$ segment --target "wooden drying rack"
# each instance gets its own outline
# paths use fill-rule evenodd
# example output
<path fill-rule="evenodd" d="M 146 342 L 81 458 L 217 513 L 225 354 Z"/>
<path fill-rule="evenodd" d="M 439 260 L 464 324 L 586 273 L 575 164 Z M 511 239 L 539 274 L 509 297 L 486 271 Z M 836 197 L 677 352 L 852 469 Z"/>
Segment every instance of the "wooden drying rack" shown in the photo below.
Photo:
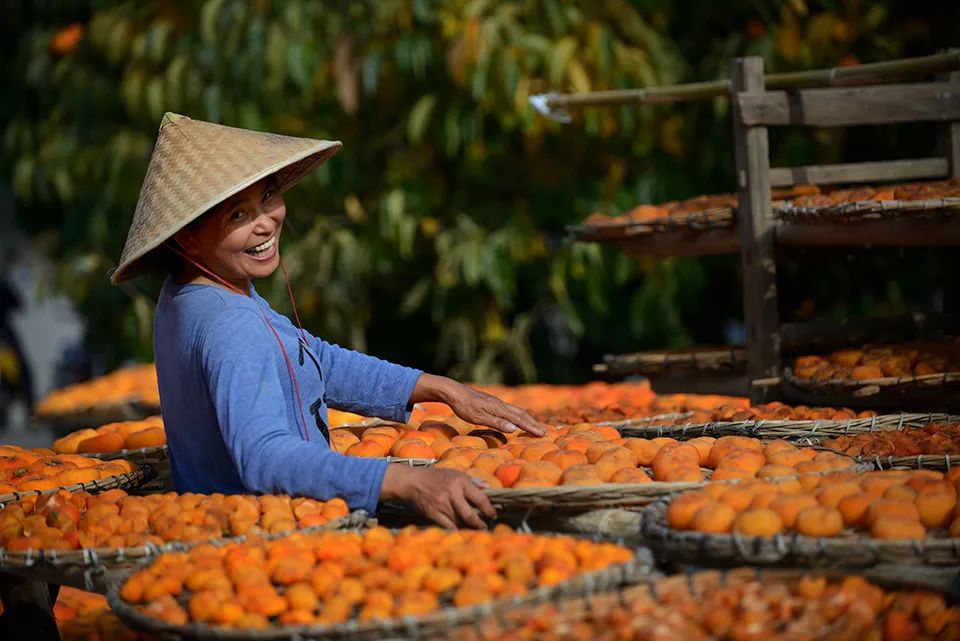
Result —
<path fill-rule="evenodd" d="M 936 55 L 843 68 L 765 76 L 762 57 L 735 58 L 729 80 L 659 88 L 550 96 L 545 103 L 548 111 L 591 106 L 613 106 L 686 101 L 728 96 L 732 102 L 738 206 L 735 226 L 720 229 L 681 231 L 612 239 L 630 256 L 685 256 L 740 252 L 743 276 L 744 315 L 747 333 L 747 369 L 752 403 L 772 400 L 779 395 L 782 330 L 778 313 L 777 268 L 778 246 L 960 246 L 960 216 L 918 219 L 910 218 L 807 225 L 774 220 L 772 212 L 772 188 L 809 183 L 820 185 L 885 182 L 960 177 L 960 49 Z M 937 122 L 937 156 L 928 158 L 775 168 L 770 167 L 768 128 L 782 126 L 831 127 Z M 925 82 L 906 81 L 936 75 L 938 80 Z"/>

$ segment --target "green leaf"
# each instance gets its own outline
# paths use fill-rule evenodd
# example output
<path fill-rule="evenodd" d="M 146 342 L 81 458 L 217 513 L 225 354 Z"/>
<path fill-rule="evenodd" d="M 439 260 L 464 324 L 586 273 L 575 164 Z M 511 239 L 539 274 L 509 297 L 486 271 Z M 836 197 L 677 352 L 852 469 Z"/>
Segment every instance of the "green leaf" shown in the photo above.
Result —
<path fill-rule="evenodd" d="M 426 127 L 429 122 L 436 103 L 436 95 L 432 94 L 426 94 L 418 99 L 411 110 L 407 123 L 407 136 L 411 143 L 416 145 L 422 141 Z"/>

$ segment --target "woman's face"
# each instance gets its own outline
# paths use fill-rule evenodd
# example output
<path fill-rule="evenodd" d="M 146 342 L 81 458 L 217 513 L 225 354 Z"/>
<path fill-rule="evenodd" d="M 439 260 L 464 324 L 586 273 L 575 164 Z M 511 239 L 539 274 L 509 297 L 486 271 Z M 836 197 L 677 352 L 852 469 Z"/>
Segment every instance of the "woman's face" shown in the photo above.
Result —
<path fill-rule="evenodd" d="M 279 241 L 286 212 L 284 198 L 274 187 L 273 180 L 268 178 L 254 184 L 230 198 L 202 218 L 198 223 L 178 232 L 176 238 L 188 253 L 206 267 L 227 280 L 243 284 L 250 279 L 261 278 L 271 275 L 279 264 Z"/>

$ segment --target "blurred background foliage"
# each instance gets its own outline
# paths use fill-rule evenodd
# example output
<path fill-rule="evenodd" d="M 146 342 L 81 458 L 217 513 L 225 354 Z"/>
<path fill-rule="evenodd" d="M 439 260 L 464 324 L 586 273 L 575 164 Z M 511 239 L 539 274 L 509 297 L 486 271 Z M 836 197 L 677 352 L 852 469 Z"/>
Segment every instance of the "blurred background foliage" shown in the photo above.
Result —
<path fill-rule="evenodd" d="M 19 224 L 57 261 L 52 286 L 69 293 L 89 321 L 87 348 L 113 364 L 127 358 L 151 359 L 152 310 L 158 282 L 111 287 L 106 277 L 120 253 L 161 115 L 168 110 L 236 126 L 344 141 L 340 155 L 287 195 L 290 227 L 282 250 L 305 325 L 325 338 L 393 360 L 479 382 L 583 381 L 601 353 L 726 340 L 725 328 L 741 315 L 737 257 L 632 262 L 608 247 L 564 243 L 564 227 L 594 211 L 619 212 L 635 205 L 733 189 L 731 128 L 726 100 L 639 109 L 589 110 L 565 127 L 533 114 L 526 101 L 531 93 L 636 87 L 725 77 L 734 55 L 763 55 L 770 71 L 815 68 L 926 54 L 960 41 L 960 12 L 955 4 L 852 0 L 741 2 L 646 0 L 447 0 L 327 1 L 298 0 L 108 1 L 4 2 L 1 178 L 14 193 Z M 885 133 L 855 131 L 784 132 L 773 139 L 774 165 L 929 155 L 930 139 L 889 127 Z M 828 298 L 821 308 L 841 315 L 862 308 L 908 309 L 924 296 L 896 283 L 865 290 L 855 276 L 839 292 L 828 271 L 813 289 Z M 280 310 L 288 308 L 281 280 L 259 287 Z M 893 260 L 914 279 L 929 276 L 928 262 Z M 787 269 L 784 277 L 809 278 L 809 271 Z"/>

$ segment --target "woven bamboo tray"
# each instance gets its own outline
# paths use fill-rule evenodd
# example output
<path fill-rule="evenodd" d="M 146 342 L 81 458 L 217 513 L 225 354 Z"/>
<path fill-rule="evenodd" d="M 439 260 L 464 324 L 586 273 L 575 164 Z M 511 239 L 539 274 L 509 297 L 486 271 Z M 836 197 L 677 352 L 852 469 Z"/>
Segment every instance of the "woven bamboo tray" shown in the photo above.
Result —
<path fill-rule="evenodd" d="M 134 548 L 101 548 L 66 551 L 44 550 L 8 551 L 0 547 L 0 571 L 31 579 L 59 585 L 65 585 L 106 595 L 109 585 L 122 579 L 127 573 L 164 552 L 175 551 L 184 551 L 203 543 L 222 545 L 242 540 L 242 537 L 225 537 L 192 543 L 180 542 L 169 542 L 159 546 L 150 544 Z M 300 532 L 310 532 L 354 528 L 364 526 L 368 521 L 368 514 L 361 509 L 322 525 L 305 528 Z M 282 537 L 289 533 L 271 535 L 260 535 L 267 539 Z"/>
<path fill-rule="evenodd" d="M 645 509 L 642 521 L 643 540 L 657 555 L 672 561 L 702 565 L 735 565 L 866 566 L 884 563 L 932 565 L 937 566 L 960 565 L 960 539 L 929 537 L 923 540 L 879 540 L 852 533 L 837 537 L 815 538 L 794 534 L 779 534 L 772 537 L 743 536 L 738 534 L 706 534 L 698 532 L 672 530 L 666 522 L 667 501 L 660 501 Z"/>
<path fill-rule="evenodd" d="M 612 590 L 594 592 L 555 600 L 552 605 L 562 617 L 561 626 L 583 621 L 593 613 L 604 613 L 616 607 L 629 604 L 639 598 L 653 598 L 659 602 L 662 596 L 682 590 L 696 597 L 717 589 L 738 586 L 751 581 L 792 584 L 806 577 L 815 576 L 836 580 L 855 574 L 889 590 L 914 589 L 936 592 L 946 595 L 949 602 L 957 597 L 950 594 L 956 573 L 950 569 L 900 566 L 876 566 L 858 570 L 854 572 L 834 569 L 774 569 L 741 567 L 724 570 L 704 570 L 657 578 Z M 463 626 L 454 637 L 458 641 L 472 641 L 506 637 L 537 614 L 538 604 L 512 609 L 469 628 Z"/>
<path fill-rule="evenodd" d="M 889 377 L 865 380 L 837 380 L 813 381 L 796 378 L 792 369 L 787 367 L 781 377 L 781 388 L 787 396 L 809 404 L 857 407 L 868 405 L 873 408 L 921 408 L 937 411 L 960 412 L 960 372 L 955 372 L 907 377 Z"/>
<path fill-rule="evenodd" d="M 354 619 L 346 623 L 327 626 L 284 626 L 262 631 L 234 630 L 196 623 L 180 627 L 148 618 L 120 597 L 121 582 L 111 584 L 107 596 L 111 608 L 130 628 L 157 635 L 163 639 L 187 639 L 229 641 L 273 641 L 283 639 L 342 639 L 431 638 L 445 637 L 458 626 L 473 623 L 510 609 L 546 602 L 560 598 L 611 589 L 645 580 L 653 573 L 652 560 L 648 551 L 640 549 L 630 562 L 612 566 L 600 571 L 582 574 L 554 586 L 536 588 L 524 595 L 510 599 L 501 599 L 477 606 L 459 608 L 451 606 L 425 616 L 363 622 Z"/>
<path fill-rule="evenodd" d="M 159 406 L 145 403 L 135 399 L 129 399 L 107 404 L 98 405 L 76 412 L 53 414 L 38 414 L 33 417 L 33 422 L 47 426 L 59 434 L 65 434 L 82 428 L 95 428 L 108 423 L 132 420 L 140 420 L 159 413 Z"/>
<path fill-rule="evenodd" d="M 616 376 L 623 376 L 635 374 L 661 375 L 676 371 L 710 373 L 744 371 L 746 366 L 746 353 L 743 347 L 703 347 L 681 350 L 639 352 L 620 355 L 603 355 L 603 362 L 592 367 L 595 372 Z"/>
<path fill-rule="evenodd" d="M 868 462 L 880 470 L 895 469 L 915 469 L 948 470 L 960 464 L 960 455 L 948 455 L 929 455 L 874 457 L 856 457 L 858 461 Z"/>
<path fill-rule="evenodd" d="M 29 496 L 38 496 L 57 492 L 63 490 L 71 492 L 85 491 L 91 493 L 95 493 L 111 489 L 121 489 L 130 490 L 139 488 L 145 483 L 155 478 L 156 474 L 155 470 L 149 466 L 144 466 L 139 469 L 122 474 L 108 477 L 94 481 L 55 488 L 47 490 L 35 490 L 15 492 L 0 495 L 0 507 L 8 503 L 22 499 Z"/>
<path fill-rule="evenodd" d="M 99 453 L 83 454 L 85 456 L 106 461 L 112 460 L 123 459 L 140 466 L 149 465 L 156 471 L 156 478 L 138 488 L 142 492 L 164 492 L 173 490 L 168 448 L 166 445 L 133 449 L 126 449 L 108 453 Z"/>
<path fill-rule="evenodd" d="M 540 508 L 589 508 L 639 506 L 653 503 L 663 498 L 677 493 L 701 488 L 707 484 L 714 470 L 707 468 L 700 468 L 706 480 L 702 482 L 669 482 L 653 481 L 648 483 L 630 484 L 616 484 L 610 483 L 588 486 L 559 486 L 539 488 L 487 488 L 485 492 L 495 506 L 502 508 L 524 507 L 529 509 Z M 868 463 L 854 463 L 848 470 L 854 472 L 865 472 L 874 468 Z M 737 480 L 731 480 L 724 483 L 737 483 Z"/>
<path fill-rule="evenodd" d="M 915 469 L 948 470 L 955 466 L 960 465 L 960 455 L 952 454 L 919 454 L 906 456 L 856 456 L 855 460 L 859 462 L 868 463 L 880 470 L 897 469 Z M 801 438 L 798 444 L 815 446 L 819 447 L 822 440 L 820 436 Z M 845 455 L 849 455 L 839 450 L 823 447 L 824 449 Z M 905 427 L 901 429 L 915 429 L 914 427 Z"/>
<path fill-rule="evenodd" d="M 734 225 L 735 217 L 733 209 L 728 207 L 719 207 L 643 221 L 632 221 L 626 220 L 602 224 L 581 224 L 568 226 L 567 230 L 573 238 L 582 241 L 596 241 L 629 238 L 644 235 L 652 235 L 659 232 L 690 231 L 729 228 Z"/>
<path fill-rule="evenodd" d="M 903 218 L 925 218 L 951 216 L 960 213 L 960 197 L 946 197 L 923 200 L 867 200 L 855 202 L 841 202 L 836 204 L 817 207 L 795 205 L 787 203 L 775 208 L 772 212 L 776 218 L 790 223 L 813 224 L 853 223 L 868 220 Z"/>
<path fill-rule="evenodd" d="M 877 431 L 902 429 L 909 427 L 922 427 L 931 422 L 955 420 L 960 420 L 958 416 L 942 413 L 899 413 L 841 421 L 819 420 L 769 420 L 721 421 L 706 423 L 688 423 L 676 425 L 659 425 L 654 421 L 621 422 L 616 426 L 623 437 L 651 438 L 664 436 L 680 439 L 686 439 L 704 436 L 744 435 L 760 438 L 771 438 L 794 439 L 808 437 L 829 437 Z"/>

